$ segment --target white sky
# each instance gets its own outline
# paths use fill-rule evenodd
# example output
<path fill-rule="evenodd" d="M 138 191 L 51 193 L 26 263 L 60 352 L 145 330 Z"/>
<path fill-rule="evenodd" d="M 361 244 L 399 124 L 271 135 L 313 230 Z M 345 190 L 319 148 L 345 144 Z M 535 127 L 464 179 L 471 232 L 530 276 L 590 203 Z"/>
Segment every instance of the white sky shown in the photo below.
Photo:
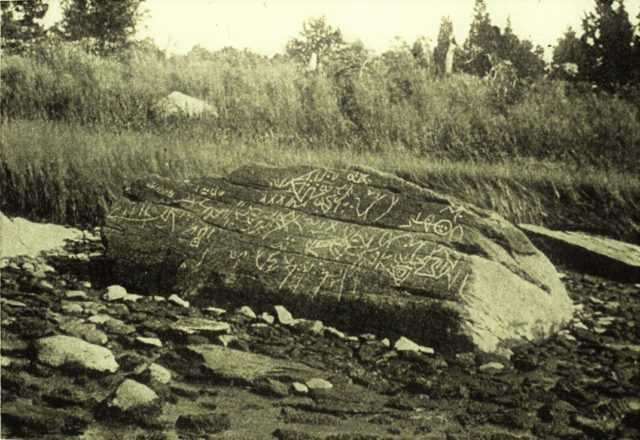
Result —
<path fill-rule="evenodd" d="M 147 0 L 142 4 L 148 14 L 138 32 L 138 37 L 151 37 L 158 46 L 173 53 L 185 53 L 197 44 L 213 51 L 229 45 L 238 49 L 247 48 L 258 53 L 269 55 L 282 52 L 287 41 L 299 33 L 305 20 L 322 15 L 326 16 L 328 24 L 340 28 L 348 41 L 359 39 L 369 48 L 379 53 L 393 46 L 396 35 L 410 43 L 421 35 L 436 41 L 441 16 L 448 15 L 452 20 L 457 41 L 461 44 L 466 37 L 473 12 L 474 0 Z M 509 15 L 516 34 L 543 46 L 554 45 L 569 25 L 578 31 L 585 12 L 594 9 L 594 0 L 485 0 L 493 25 L 504 26 Z M 50 10 L 44 20 L 49 24 L 59 20 L 61 15 L 59 0 L 50 0 Z M 640 10 L 640 0 L 626 0 L 625 5 L 633 24 Z"/>

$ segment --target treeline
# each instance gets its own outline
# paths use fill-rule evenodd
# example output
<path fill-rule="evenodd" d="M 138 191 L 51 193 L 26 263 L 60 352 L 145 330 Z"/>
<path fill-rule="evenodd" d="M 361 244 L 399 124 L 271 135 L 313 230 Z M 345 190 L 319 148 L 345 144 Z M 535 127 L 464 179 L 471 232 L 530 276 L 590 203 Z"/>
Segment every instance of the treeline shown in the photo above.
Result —
<path fill-rule="evenodd" d="M 623 78 L 612 74 L 601 85 L 567 71 L 566 61 L 551 67 L 542 62 L 540 50 L 525 40 L 519 40 L 508 26 L 503 31 L 492 25 L 483 1 L 478 0 L 469 38 L 460 47 L 452 38 L 452 24 L 444 18 L 438 42 L 433 49 L 425 38 L 410 44 L 404 43 L 378 56 L 367 51 L 361 42 L 345 42 L 339 30 L 327 25 L 322 18 L 306 22 L 300 35 L 290 41 L 284 54 L 269 58 L 230 48 L 212 52 L 197 46 L 189 54 L 168 56 L 149 41 L 131 42 L 126 38 L 100 42 L 100 26 L 80 27 L 83 11 L 74 11 L 74 27 L 68 24 L 54 34 L 21 40 L 11 47 L 5 37 L 1 74 L 0 105 L 3 118 L 44 119 L 108 127 L 112 130 L 172 130 L 197 125 L 199 134 L 212 138 L 231 138 L 255 142 L 265 139 L 288 145 L 325 146 L 373 151 L 392 148 L 437 157 L 494 161 L 512 157 L 531 157 L 637 171 L 640 164 L 640 95 L 636 77 L 630 74 Z M 206 100 L 218 108 L 219 118 L 169 125 L 152 120 L 152 106 L 173 89 Z M 573 52 L 584 55 L 593 39 L 587 39 Z M 640 47 L 632 31 L 631 51 Z M 611 63 L 606 64 L 616 71 L 627 72 Z M 131 22 L 123 21 L 130 36 Z M 93 22 L 100 23 L 93 10 Z"/>

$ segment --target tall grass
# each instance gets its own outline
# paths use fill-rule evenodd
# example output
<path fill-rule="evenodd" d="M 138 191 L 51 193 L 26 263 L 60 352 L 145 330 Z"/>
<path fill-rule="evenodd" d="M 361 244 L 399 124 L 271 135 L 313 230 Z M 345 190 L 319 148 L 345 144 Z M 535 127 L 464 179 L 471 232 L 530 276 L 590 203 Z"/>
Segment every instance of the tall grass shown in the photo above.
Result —
<path fill-rule="evenodd" d="M 407 152 L 402 146 L 387 146 L 376 152 L 319 145 L 297 147 L 266 140 L 257 143 L 211 136 L 208 131 L 191 128 L 159 130 L 155 132 L 127 129 L 119 132 L 51 121 L 14 120 L 4 124 L 2 135 L 0 191 L 3 199 L 0 209 L 8 213 L 78 225 L 100 224 L 110 203 L 122 194 L 123 186 L 136 177 L 151 173 L 177 178 L 191 178 L 206 174 L 223 175 L 244 164 L 261 163 L 280 165 L 306 164 L 333 167 L 363 165 L 399 175 L 424 186 L 450 194 L 483 207 L 495 210 L 515 222 L 530 222 L 554 227 L 571 228 L 606 234 L 640 243 L 640 176 L 628 173 L 604 171 L 588 166 L 572 167 L 562 163 L 525 159 L 499 163 L 443 160 Z"/>
<path fill-rule="evenodd" d="M 137 49 L 108 58 L 95 57 L 74 44 L 50 43 L 36 48 L 31 54 L 5 57 L 1 67 L 0 105 L 4 119 L 20 118 L 58 120 L 114 130 L 163 131 L 148 118 L 153 104 L 171 91 L 176 90 L 208 101 L 218 108 L 219 118 L 200 122 L 196 129 L 222 142 L 262 142 L 305 147 L 328 145 L 362 151 L 376 151 L 397 146 L 416 155 L 455 160 L 480 160 L 496 162 L 516 157 L 558 160 L 569 163 L 637 171 L 640 167 L 640 110 L 617 97 L 589 92 L 571 93 L 566 82 L 545 80 L 521 88 L 507 104 L 496 99 L 495 86 L 491 81 L 461 74 L 443 78 L 434 77 L 416 63 L 408 52 L 374 58 L 363 70 L 330 69 L 318 74 L 307 73 L 299 66 L 283 58 L 267 58 L 231 49 L 218 52 L 194 51 L 188 55 L 167 58 L 151 48 Z"/>

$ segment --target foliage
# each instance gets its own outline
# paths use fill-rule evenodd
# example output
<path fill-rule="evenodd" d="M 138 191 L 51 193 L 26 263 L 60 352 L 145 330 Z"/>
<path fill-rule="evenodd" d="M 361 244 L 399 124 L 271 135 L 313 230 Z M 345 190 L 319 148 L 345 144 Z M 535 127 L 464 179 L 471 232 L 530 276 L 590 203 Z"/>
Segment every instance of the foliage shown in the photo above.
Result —
<path fill-rule="evenodd" d="M 33 42 L 45 36 L 45 30 L 40 22 L 48 10 L 48 4 L 41 0 L 9 0 L 0 2 L 1 13 L 0 33 L 1 49 L 9 53 L 18 53 L 22 51 Z"/>
<path fill-rule="evenodd" d="M 64 0 L 63 18 L 60 28 L 61 35 L 67 40 L 71 41 L 86 40 L 92 49 L 99 54 L 111 53 L 128 46 L 130 43 L 142 14 L 140 7 L 144 0 Z"/>
<path fill-rule="evenodd" d="M 319 64 L 327 60 L 345 44 L 341 31 L 327 24 L 324 16 L 320 17 L 311 19 L 303 23 L 303 29 L 298 37 L 290 40 L 286 45 L 285 52 L 287 56 L 298 61 L 306 64 L 310 59 L 313 53 L 315 53 Z"/>
<path fill-rule="evenodd" d="M 449 17 L 442 17 L 438 35 L 437 44 L 434 50 L 433 55 L 434 62 L 440 74 L 444 74 L 446 66 L 445 66 L 447 54 L 449 50 L 453 50 L 450 46 L 455 43 L 455 39 L 453 36 L 453 23 Z"/>

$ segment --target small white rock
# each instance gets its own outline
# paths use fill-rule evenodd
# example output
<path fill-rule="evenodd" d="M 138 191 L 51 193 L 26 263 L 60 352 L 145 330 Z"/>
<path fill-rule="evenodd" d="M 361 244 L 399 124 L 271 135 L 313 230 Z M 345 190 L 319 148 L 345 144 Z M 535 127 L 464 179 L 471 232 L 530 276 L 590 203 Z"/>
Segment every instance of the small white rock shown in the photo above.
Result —
<path fill-rule="evenodd" d="M 260 319 L 266 323 L 271 325 L 272 324 L 276 321 L 275 320 L 274 316 L 266 312 L 264 312 L 260 315 Z"/>
<path fill-rule="evenodd" d="M 325 390 L 333 388 L 332 384 L 326 380 L 321 378 L 313 378 L 309 380 L 305 383 L 305 384 L 309 390 Z"/>
<path fill-rule="evenodd" d="M 157 382 L 165 384 L 169 383 L 172 377 L 171 372 L 164 367 L 156 363 L 152 363 L 148 368 L 149 374 L 150 379 Z"/>
<path fill-rule="evenodd" d="M 251 319 L 256 319 L 257 317 L 254 311 L 248 306 L 243 306 L 237 310 L 237 313 L 241 315 L 245 316 Z"/>
<path fill-rule="evenodd" d="M 390 340 L 387 338 L 385 338 L 380 341 L 381 342 L 383 346 L 388 347 L 390 347 Z"/>
<path fill-rule="evenodd" d="M 73 314 L 77 313 L 81 313 L 83 312 L 83 308 L 80 304 L 73 302 L 63 302 L 61 307 L 64 312 Z"/>
<path fill-rule="evenodd" d="M 416 343 L 405 337 L 400 337 L 393 346 L 396 351 L 411 351 L 424 353 L 431 354 L 435 353 L 434 348 L 422 346 Z"/>
<path fill-rule="evenodd" d="M 124 298 L 128 294 L 125 288 L 119 285 L 112 285 L 107 287 L 106 291 L 101 298 L 106 301 L 116 301 Z"/>
<path fill-rule="evenodd" d="M 109 406 L 116 407 L 123 411 L 128 411 L 137 408 L 146 406 L 153 403 L 158 397 L 156 393 L 147 386 L 130 379 L 125 379 L 125 381 L 118 387 L 112 400 L 109 404 Z"/>
<path fill-rule="evenodd" d="M 304 395 L 308 393 L 309 392 L 309 388 L 304 384 L 297 382 L 293 382 L 291 385 L 291 391 L 295 394 L 300 395 Z"/>
<path fill-rule="evenodd" d="M 153 346 L 158 347 L 162 347 L 162 343 L 160 339 L 156 338 L 138 336 L 137 338 L 136 336 L 136 340 L 145 345 Z"/>
<path fill-rule="evenodd" d="M 291 314 L 284 306 L 280 305 L 274 306 L 275 315 L 279 323 L 283 325 L 293 325 L 296 321 Z"/>
<path fill-rule="evenodd" d="M 162 296 L 155 295 L 151 298 L 155 301 L 158 302 L 162 302 L 166 301 L 166 298 Z"/>
<path fill-rule="evenodd" d="M 65 293 L 65 297 L 68 299 L 84 299 L 87 297 L 87 293 L 81 290 L 70 290 Z"/>
<path fill-rule="evenodd" d="M 488 362 L 480 366 L 478 369 L 483 372 L 499 371 L 505 368 L 503 364 L 493 361 L 495 362 Z"/>
<path fill-rule="evenodd" d="M 218 316 L 222 315 L 226 313 L 226 310 L 222 308 L 214 307 L 206 307 L 204 310 Z"/>
<path fill-rule="evenodd" d="M 169 296 L 168 301 L 169 301 L 179 306 L 186 308 L 188 308 L 190 305 L 188 301 L 184 300 L 177 295 L 173 294 Z"/>
<path fill-rule="evenodd" d="M 13 300 L 4 298 L 0 298 L 0 304 L 2 304 L 6 306 L 16 307 L 23 308 L 21 307 L 26 307 L 26 304 L 20 301 Z"/>
<path fill-rule="evenodd" d="M 142 295 L 127 293 L 122 299 L 124 300 L 122 301 L 135 302 L 145 297 Z"/>
<path fill-rule="evenodd" d="M 342 332 L 333 327 L 328 326 L 324 326 L 324 331 L 325 333 L 338 338 L 343 339 L 347 336 Z"/>
<path fill-rule="evenodd" d="M 112 319 L 109 315 L 100 314 L 96 314 L 88 318 L 87 320 L 92 323 L 100 325 L 103 324 L 109 320 Z"/>

